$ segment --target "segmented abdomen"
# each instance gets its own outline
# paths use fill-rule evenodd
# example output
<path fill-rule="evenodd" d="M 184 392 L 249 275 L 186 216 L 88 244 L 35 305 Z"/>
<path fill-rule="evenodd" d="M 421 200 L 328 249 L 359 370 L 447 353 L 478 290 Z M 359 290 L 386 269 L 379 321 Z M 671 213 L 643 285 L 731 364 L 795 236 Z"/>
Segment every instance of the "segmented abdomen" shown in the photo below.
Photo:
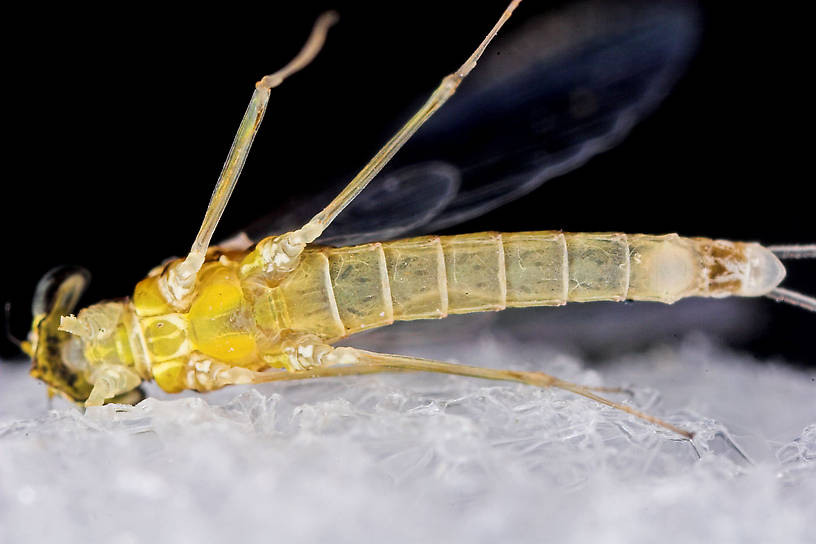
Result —
<path fill-rule="evenodd" d="M 448 315 L 526 306 L 560 305 L 569 302 L 634 299 L 670 303 L 687 295 L 720 296 L 737 293 L 745 271 L 740 268 L 746 244 L 680 237 L 674 234 L 662 236 L 541 231 L 513 233 L 480 233 L 463 235 L 425 237 L 339 248 L 309 248 L 300 265 L 275 295 L 281 312 L 279 323 L 282 328 L 311 331 L 331 340 L 398 320 L 440 318 Z"/>

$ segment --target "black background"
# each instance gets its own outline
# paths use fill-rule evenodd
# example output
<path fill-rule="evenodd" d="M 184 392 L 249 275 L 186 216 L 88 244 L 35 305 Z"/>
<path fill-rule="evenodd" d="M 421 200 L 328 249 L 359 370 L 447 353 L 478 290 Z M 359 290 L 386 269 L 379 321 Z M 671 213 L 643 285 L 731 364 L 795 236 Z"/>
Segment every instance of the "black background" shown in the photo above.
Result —
<path fill-rule="evenodd" d="M 467 56 L 504 7 L 504 2 L 383 2 L 373 6 L 341 1 L 220 5 L 218 9 L 181 11 L 146 7 L 120 12 L 63 8 L 15 14 L 6 19 L 8 62 L 4 124 L 6 135 L 2 225 L 3 253 L 0 299 L 12 302 L 11 328 L 18 337 L 26 334 L 30 301 L 37 280 L 53 265 L 71 263 L 86 266 L 95 276 L 84 302 L 127 295 L 147 271 L 168 256 L 182 254 L 192 241 L 255 80 L 287 62 L 300 48 L 317 14 L 328 8 L 339 10 L 341 19 L 316 63 L 273 92 L 269 110 L 242 177 L 216 235 L 216 239 L 281 206 L 289 195 L 316 190 L 363 165 L 416 103 Z M 775 3 L 734 9 L 719 1 L 702 4 L 702 41 L 689 69 L 660 108 L 637 127 L 625 142 L 576 171 L 549 182 L 533 194 L 450 231 L 559 229 L 578 231 L 670 232 L 773 243 L 807 243 L 816 241 L 812 187 L 812 89 L 806 84 L 812 62 L 803 15 Z M 758 299 L 765 326 L 735 346 L 763 356 L 778 355 L 807 366 L 815 363 L 816 314 Z M 786 285 L 816 294 L 813 262 L 792 263 Z M 517 20 L 546 8 L 529 0 L 514 16 Z M 4 342 L 2 356 L 13 356 L 17 348 Z"/>

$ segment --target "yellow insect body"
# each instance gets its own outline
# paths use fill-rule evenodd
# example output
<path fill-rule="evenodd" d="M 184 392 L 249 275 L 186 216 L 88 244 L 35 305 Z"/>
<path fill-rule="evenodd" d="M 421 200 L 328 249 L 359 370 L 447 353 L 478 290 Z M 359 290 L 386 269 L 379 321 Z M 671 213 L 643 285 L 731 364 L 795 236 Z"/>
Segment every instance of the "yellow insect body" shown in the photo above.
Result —
<path fill-rule="evenodd" d="M 507 233 L 488 232 L 454 236 L 429 236 L 339 248 L 314 245 L 324 231 L 429 117 L 449 99 L 521 0 L 513 0 L 483 42 L 459 69 L 445 77 L 427 101 L 330 204 L 297 230 L 239 246 L 209 247 L 213 233 L 234 188 L 273 88 L 316 56 L 336 15 L 321 15 L 303 51 L 284 68 L 258 82 L 210 202 L 204 221 L 188 255 L 154 270 L 136 286 L 132 299 L 98 303 L 70 316 L 89 277 L 80 269 L 56 269 L 41 280 L 35 295 L 33 327 L 23 348 L 32 356 L 32 374 L 71 399 L 88 405 L 135 400 L 140 382 L 152 379 L 168 393 L 188 389 L 208 391 L 229 385 L 392 371 L 430 371 L 565 389 L 646 419 L 690 437 L 689 433 L 653 417 L 595 394 L 608 389 L 579 386 L 540 372 L 491 369 L 332 346 L 336 341 L 358 332 L 404 320 L 441 318 L 454 314 L 605 300 L 645 300 L 669 303 L 688 296 L 768 295 L 816 310 L 816 299 L 778 288 L 786 270 L 772 251 L 759 245 L 698 238 L 614 233 L 566 233 L 550 231 Z M 778 247 L 782 256 L 813 257 L 816 252 L 813 246 Z"/>
<path fill-rule="evenodd" d="M 200 382 L 195 369 L 202 359 L 261 372 L 272 367 L 297 369 L 287 350 L 287 339 L 311 335 L 327 345 L 358 332 L 404 320 L 442 318 L 448 315 L 522 307 L 606 300 L 648 300 L 670 303 L 687 296 L 745 295 L 769 289 L 784 277 L 784 268 L 772 254 L 758 245 L 671 236 L 544 232 L 482 233 L 454 236 L 433 236 L 339 248 L 307 247 L 297 267 L 278 285 L 244 292 L 241 266 L 248 254 L 212 249 L 201 271 L 197 290 L 187 312 L 175 312 L 161 297 L 159 272 L 137 284 L 131 303 L 105 303 L 82 310 L 70 329 L 78 333 L 90 377 L 96 369 L 113 363 L 133 366 L 144 379 L 153 379 L 168 392 L 216 387 L 217 383 Z"/>

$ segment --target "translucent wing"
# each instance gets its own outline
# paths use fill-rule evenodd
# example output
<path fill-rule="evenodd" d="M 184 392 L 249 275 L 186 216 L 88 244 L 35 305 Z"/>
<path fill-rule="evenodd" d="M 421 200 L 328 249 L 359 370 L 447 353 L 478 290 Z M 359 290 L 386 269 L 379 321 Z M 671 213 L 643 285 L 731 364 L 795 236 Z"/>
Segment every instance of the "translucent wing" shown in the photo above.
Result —
<path fill-rule="evenodd" d="M 319 242 L 341 245 L 438 230 L 471 219 L 530 192 L 549 179 L 575 169 L 590 158 L 614 146 L 661 101 L 686 66 L 698 39 L 698 11 L 693 3 L 678 1 L 648 2 L 608 1 L 576 3 L 533 19 L 499 39 L 462 86 L 459 92 L 421 128 L 384 172 L 335 221 Z M 299 226 L 317 211 L 315 202 L 328 202 L 337 189 L 330 195 L 315 198 L 269 224 L 257 223 L 247 233 L 254 238 Z"/>
<path fill-rule="evenodd" d="M 383 174 L 344 210 L 319 239 L 317 243 L 340 246 L 390 239 L 410 231 L 417 230 L 428 223 L 450 204 L 458 193 L 460 181 L 459 170 L 443 162 L 426 162 L 395 169 Z M 310 219 L 317 210 L 318 203 L 328 203 L 344 186 L 340 184 L 327 191 L 290 202 L 282 214 L 270 214 L 247 227 L 244 232 L 250 239 L 256 241 L 266 236 L 286 232 L 300 226 Z"/>
<path fill-rule="evenodd" d="M 632 127 L 659 103 L 686 66 L 697 39 L 697 13 L 688 3 L 629 3 L 602 2 L 576 5 L 565 11 L 530 22 L 519 34 L 498 45 L 503 53 L 480 64 L 460 96 L 456 96 L 417 136 L 415 144 L 401 159 L 412 161 L 411 153 L 424 153 L 421 147 L 434 150 L 433 158 L 442 157 L 461 170 L 462 186 L 455 200 L 427 228 L 434 231 L 468 220 L 530 192 L 547 180 L 578 167 L 593 156 L 616 145 Z"/>

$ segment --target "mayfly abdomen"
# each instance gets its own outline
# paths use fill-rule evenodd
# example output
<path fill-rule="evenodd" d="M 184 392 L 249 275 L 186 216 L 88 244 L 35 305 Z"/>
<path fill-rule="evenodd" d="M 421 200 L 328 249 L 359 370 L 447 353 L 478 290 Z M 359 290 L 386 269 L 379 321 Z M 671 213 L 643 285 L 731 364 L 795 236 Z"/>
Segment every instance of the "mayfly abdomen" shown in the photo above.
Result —
<path fill-rule="evenodd" d="M 335 339 L 400 320 L 441 318 L 447 315 L 499 310 L 509 307 L 560 305 L 571 302 L 642 300 L 670 303 L 687 296 L 757 295 L 769 290 L 781 280 L 785 271 L 772 254 L 759 245 L 698 238 L 687 238 L 672 234 L 660 236 L 616 233 L 563 233 L 556 230 L 512 233 L 489 232 L 451 236 L 431 236 L 339 248 L 311 248 L 305 252 L 299 268 L 274 292 L 279 315 L 277 328 L 311 331 L 326 339 Z"/>

